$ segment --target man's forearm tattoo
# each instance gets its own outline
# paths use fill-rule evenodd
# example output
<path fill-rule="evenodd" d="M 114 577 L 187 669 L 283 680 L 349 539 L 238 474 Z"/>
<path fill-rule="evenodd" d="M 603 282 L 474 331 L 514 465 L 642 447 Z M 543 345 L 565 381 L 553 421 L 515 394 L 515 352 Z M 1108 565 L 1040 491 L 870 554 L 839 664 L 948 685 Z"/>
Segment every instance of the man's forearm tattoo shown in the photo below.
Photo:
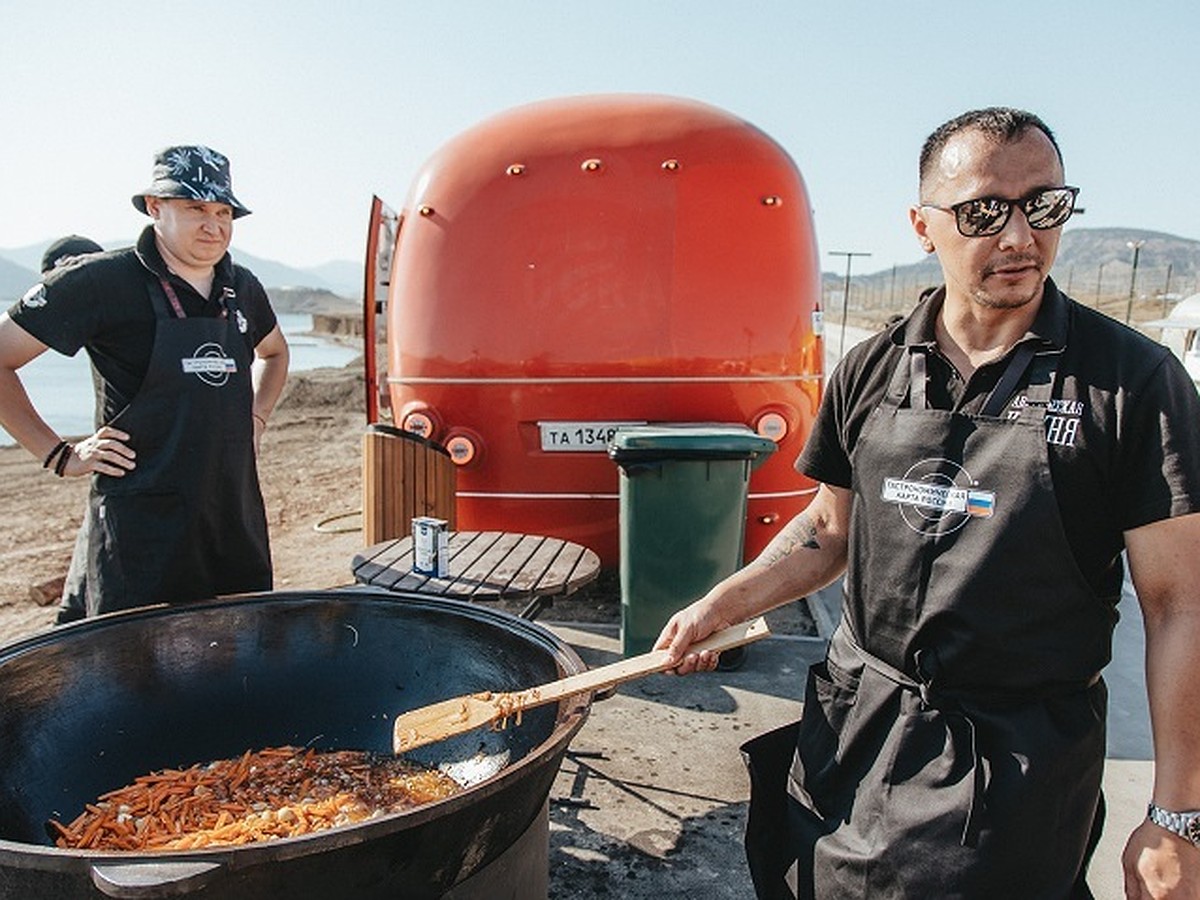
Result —
<path fill-rule="evenodd" d="M 818 530 L 806 512 L 797 517 L 775 536 L 764 550 L 758 560 L 760 564 L 768 566 L 788 556 L 797 548 L 815 550 L 820 550 L 820 545 L 817 539 Z"/>

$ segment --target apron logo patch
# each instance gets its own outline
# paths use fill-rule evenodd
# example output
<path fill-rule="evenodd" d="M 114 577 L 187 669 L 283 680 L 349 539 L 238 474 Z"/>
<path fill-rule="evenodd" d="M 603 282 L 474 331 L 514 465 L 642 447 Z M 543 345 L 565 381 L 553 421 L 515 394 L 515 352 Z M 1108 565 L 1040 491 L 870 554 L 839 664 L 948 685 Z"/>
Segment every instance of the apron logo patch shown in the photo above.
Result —
<path fill-rule="evenodd" d="M 184 358 L 181 361 L 183 371 L 188 374 L 196 374 L 204 383 L 214 386 L 224 386 L 228 381 L 231 374 L 237 372 L 237 365 L 235 360 L 225 355 L 223 347 L 217 343 L 209 342 L 198 347 L 193 356 Z"/>
<path fill-rule="evenodd" d="M 881 499 L 898 507 L 903 520 L 908 527 L 919 534 L 947 533 L 959 530 L 970 518 L 990 518 L 994 513 L 996 497 L 995 492 L 980 489 L 976 481 L 958 464 L 946 459 L 929 459 L 916 464 L 901 478 L 885 478 L 881 490 Z"/>

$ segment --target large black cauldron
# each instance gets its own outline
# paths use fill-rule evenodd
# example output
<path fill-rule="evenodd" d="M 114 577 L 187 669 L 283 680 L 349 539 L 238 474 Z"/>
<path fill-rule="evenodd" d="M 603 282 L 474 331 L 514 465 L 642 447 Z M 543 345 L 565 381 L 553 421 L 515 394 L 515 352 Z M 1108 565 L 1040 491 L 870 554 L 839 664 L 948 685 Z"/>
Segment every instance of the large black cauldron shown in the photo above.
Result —
<path fill-rule="evenodd" d="M 295 839 L 217 850 L 142 855 L 67 851 L 54 848 L 44 824 L 52 816 L 69 822 L 88 801 L 149 771 L 238 755 L 246 750 L 286 744 L 390 752 L 392 719 L 396 713 L 465 692 L 520 689 L 580 671 L 584 665 L 570 648 L 536 624 L 471 604 L 355 589 L 314 593 L 273 593 L 235 600 L 130 611 L 72 625 L 0 649 L 0 898 L 192 897 L 219 898 L 436 897 L 501 854 L 541 812 L 567 745 L 587 717 L 588 697 L 526 712 L 523 725 L 496 732 L 481 730 L 415 751 L 410 758 L 429 764 L 509 751 L 508 768 L 452 798 L 407 812 Z"/>

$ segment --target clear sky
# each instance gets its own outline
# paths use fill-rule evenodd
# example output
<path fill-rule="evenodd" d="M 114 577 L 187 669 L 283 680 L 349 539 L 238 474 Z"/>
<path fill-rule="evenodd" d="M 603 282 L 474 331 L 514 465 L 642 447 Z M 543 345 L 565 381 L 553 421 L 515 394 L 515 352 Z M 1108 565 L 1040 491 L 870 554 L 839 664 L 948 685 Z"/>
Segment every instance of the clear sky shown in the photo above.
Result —
<path fill-rule="evenodd" d="M 144 223 L 128 197 L 148 184 L 154 149 L 173 143 L 205 142 L 232 158 L 235 194 L 256 212 L 238 223 L 233 243 L 248 252 L 300 267 L 361 257 L 372 194 L 399 208 L 420 165 L 446 140 L 487 116 L 535 100 L 574 94 L 617 92 L 665 93 L 706 101 L 743 117 L 772 136 L 795 158 L 811 194 L 823 268 L 839 271 L 845 264 L 828 250 L 870 252 L 853 270 L 865 273 L 922 258 L 907 221 L 920 143 L 937 124 L 968 108 L 989 105 L 1023 106 L 1039 113 L 1056 130 L 1066 158 L 1068 182 L 1082 186 L 1080 227 L 1125 226 L 1200 238 L 1200 118 L 1195 97 L 1200 75 L 1200 5 L 1194 0 L 1119 2 L 1107 0 L 1011 0 L 1007 3 L 822 0 L 540 0 L 341 0 L 55 3 L 0 0 L 0 247 L 20 247 L 76 231 L 102 241 L 133 237 Z"/>

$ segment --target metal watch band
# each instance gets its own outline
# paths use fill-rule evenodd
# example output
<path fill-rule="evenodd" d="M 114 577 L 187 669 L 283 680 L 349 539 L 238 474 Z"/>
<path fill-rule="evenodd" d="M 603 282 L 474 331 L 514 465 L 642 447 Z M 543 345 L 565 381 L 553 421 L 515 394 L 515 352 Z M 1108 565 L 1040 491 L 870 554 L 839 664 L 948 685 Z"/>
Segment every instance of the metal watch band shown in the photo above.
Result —
<path fill-rule="evenodd" d="M 1150 802 L 1147 814 L 1149 821 L 1189 841 L 1200 848 L 1200 810 L 1196 811 L 1172 812 Z"/>

